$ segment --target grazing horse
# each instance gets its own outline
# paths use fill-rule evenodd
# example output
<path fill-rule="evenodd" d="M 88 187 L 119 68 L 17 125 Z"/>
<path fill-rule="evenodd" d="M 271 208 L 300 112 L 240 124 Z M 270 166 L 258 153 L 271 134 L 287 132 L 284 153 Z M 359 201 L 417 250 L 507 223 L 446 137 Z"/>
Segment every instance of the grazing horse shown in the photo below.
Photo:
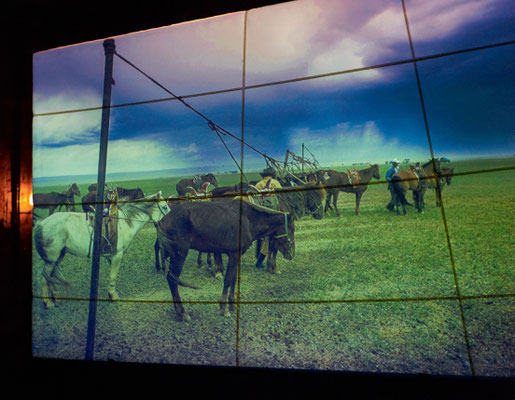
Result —
<path fill-rule="evenodd" d="M 215 176 L 210 173 L 205 175 L 199 176 L 198 179 L 193 178 L 189 179 L 183 179 L 179 181 L 176 185 L 176 190 L 178 195 L 183 196 L 188 193 L 188 187 L 192 187 L 196 189 L 196 190 L 200 190 L 201 187 L 204 182 L 208 182 L 212 184 L 216 187 L 218 187 L 218 183 Z"/>
<path fill-rule="evenodd" d="M 351 173 L 339 172 L 331 170 L 327 171 L 329 178 L 325 182 L 327 193 L 325 208 L 326 213 L 331 207 L 331 197 L 337 216 L 340 216 L 337 206 L 337 202 L 339 193 L 341 191 L 348 193 L 354 193 L 356 197 L 355 215 L 359 215 L 359 210 L 361 198 L 366 190 L 371 178 L 380 179 L 379 170 L 379 166 L 376 164 L 367 168 Z"/>
<path fill-rule="evenodd" d="M 279 202 L 278 210 L 283 212 L 290 213 L 297 219 L 309 213 L 314 219 L 319 220 L 323 218 L 324 212 L 323 207 L 326 196 L 326 190 L 321 186 L 313 183 L 280 189 L 275 192 Z M 267 256 L 267 271 L 271 273 L 278 273 L 276 262 L 276 257 L 278 250 L 275 244 L 275 239 L 270 236 Z M 265 255 L 261 253 L 263 242 L 261 239 L 256 242 L 256 267 L 260 267 L 264 259 Z"/>
<path fill-rule="evenodd" d="M 61 274 L 59 265 L 67 253 L 81 257 L 90 257 L 92 244 L 94 228 L 84 213 L 56 213 L 37 224 L 34 230 L 34 239 L 36 250 L 45 263 L 42 273 L 43 278 L 43 301 L 46 308 L 54 306 L 56 299 L 55 295 L 56 283 L 68 284 Z M 116 280 L 123 255 L 136 235 L 148 221 L 156 223 L 170 210 L 164 198 L 158 193 L 144 198 L 150 201 L 121 204 L 118 207 L 120 218 L 118 222 L 118 236 L 114 253 L 108 259 L 111 265 L 110 274 L 110 281 L 108 293 L 110 299 L 115 300 L 119 298 L 116 289 Z"/>
<path fill-rule="evenodd" d="M 61 194 L 56 192 L 46 193 L 40 193 L 34 194 L 33 198 L 34 204 L 34 208 L 45 208 L 49 210 L 49 216 L 53 214 L 57 207 L 68 206 L 71 198 L 71 203 L 75 202 L 74 201 L 74 195 L 81 196 L 80 191 L 77 185 L 74 182 L 66 191 Z"/>
<path fill-rule="evenodd" d="M 180 277 L 189 249 L 194 249 L 205 252 L 217 252 L 229 255 L 220 304 L 220 311 L 222 315 L 227 315 L 226 308 L 227 298 L 229 302 L 229 311 L 233 311 L 235 307 L 235 286 L 237 278 L 237 265 L 241 255 L 243 255 L 255 240 L 272 235 L 276 238 L 276 246 L 286 259 L 291 260 L 294 256 L 294 222 L 291 215 L 265 208 L 242 201 L 228 201 L 226 202 L 200 202 L 184 203 L 176 207 L 158 223 L 158 239 L 161 247 L 165 249 L 165 255 L 169 261 L 170 265 L 167 275 L 167 279 L 174 302 L 175 311 L 179 320 L 190 320 L 189 314 L 185 313 L 178 290 L 178 285 L 189 287 L 194 287 L 180 281 Z"/>

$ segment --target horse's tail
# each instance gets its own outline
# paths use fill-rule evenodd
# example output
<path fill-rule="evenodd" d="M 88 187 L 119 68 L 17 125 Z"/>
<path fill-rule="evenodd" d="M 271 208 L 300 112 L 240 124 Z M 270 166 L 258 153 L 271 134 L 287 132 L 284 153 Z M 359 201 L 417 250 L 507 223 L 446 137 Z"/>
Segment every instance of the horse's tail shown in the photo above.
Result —
<path fill-rule="evenodd" d="M 161 249 L 164 249 L 167 254 L 173 259 L 173 254 L 175 254 L 174 241 L 168 237 L 168 236 L 158 225 L 157 230 L 157 238 L 158 244 Z M 191 288 L 197 290 L 201 288 L 183 282 L 177 277 L 172 274 L 170 269 L 168 275 L 179 285 L 185 287 Z"/>
<path fill-rule="evenodd" d="M 43 234 L 43 230 L 40 224 L 38 223 L 37 222 L 34 228 L 34 241 L 36 249 L 39 255 L 43 260 L 47 264 L 52 262 L 48 259 L 43 242 L 44 241 Z"/>
<path fill-rule="evenodd" d="M 402 182 L 400 177 L 396 176 L 395 175 L 392 179 L 392 183 L 394 190 L 395 193 L 399 202 L 403 205 L 413 206 L 413 204 L 409 203 L 406 197 L 405 192 L 401 186 Z"/>

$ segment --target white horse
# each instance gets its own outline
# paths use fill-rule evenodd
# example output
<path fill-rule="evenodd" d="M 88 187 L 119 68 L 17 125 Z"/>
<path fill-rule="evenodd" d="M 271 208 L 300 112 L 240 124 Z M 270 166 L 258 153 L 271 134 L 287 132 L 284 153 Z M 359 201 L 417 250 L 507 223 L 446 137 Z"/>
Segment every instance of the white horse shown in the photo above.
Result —
<path fill-rule="evenodd" d="M 93 225 L 87 220 L 85 213 L 55 213 L 38 223 L 34 229 L 34 241 L 38 253 L 45 263 L 42 274 L 43 278 L 43 287 L 42 296 L 45 307 L 51 307 L 55 305 L 55 284 L 70 284 L 63 277 L 60 271 L 59 264 L 67 253 L 85 258 L 92 254 Z M 116 251 L 110 258 L 110 281 L 108 293 L 111 300 L 119 299 L 116 289 L 116 280 L 123 255 L 138 232 L 150 221 L 156 223 L 171 210 L 160 192 L 130 203 L 118 204 L 118 234 Z"/>

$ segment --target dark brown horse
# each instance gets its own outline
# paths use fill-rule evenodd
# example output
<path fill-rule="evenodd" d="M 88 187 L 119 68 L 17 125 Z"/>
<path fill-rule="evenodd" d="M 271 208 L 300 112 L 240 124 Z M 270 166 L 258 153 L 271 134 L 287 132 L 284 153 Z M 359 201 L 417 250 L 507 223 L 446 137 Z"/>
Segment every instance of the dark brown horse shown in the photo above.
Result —
<path fill-rule="evenodd" d="M 440 203 L 441 193 L 446 184 L 450 186 L 454 172 L 454 168 L 444 167 L 441 170 L 441 178 L 437 181 L 438 177 L 436 176 L 430 177 L 427 181 L 427 188 L 435 190 L 436 203 L 436 207 L 440 207 Z"/>
<path fill-rule="evenodd" d="M 144 198 L 145 196 L 141 188 L 131 189 L 129 189 L 121 187 L 116 187 L 119 199 L 127 201 L 128 200 L 135 200 Z"/>
<path fill-rule="evenodd" d="M 119 200 L 125 201 L 129 201 L 144 198 L 144 193 L 139 187 L 135 189 L 128 189 L 121 187 L 115 187 L 113 188 L 109 188 L 105 190 L 105 194 L 109 191 L 113 192 L 116 191 L 115 197 Z M 81 199 L 82 207 L 84 212 L 95 212 L 96 196 L 96 191 L 97 185 L 93 184 L 88 187 L 89 192 Z M 107 196 L 105 201 L 108 201 Z"/>
<path fill-rule="evenodd" d="M 208 182 L 212 184 L 217 188 L 218 187 L 218 183 L 215 176 L 210 173 L 205 175 L 199 176 L 198 179 L 193 178 L 189 179 L 183 179 L 179 181 L 176 185 L 176 190 L 178 195 L 183 196 L 188 193 L 188 187 L 191 187 L 197 191 L 200 190 L 201 186 L 204 182 Z"/>
<path fill-rule="evenodd" d="M 439 207 L 440 203 L 441 191 L 446 183 L 450 184 L 454 170 L 453 168 L 441 168 L 440 162 L 437 158 L 433 160 L 430 160 L 419 167 L 410 166 L 410 170 L 414 171 L 420 179 L 418 192 L 413 192 L 413 198 L 416 204 L 419 202 L 422 209 L 425 205 L 424 196 L 428 188 L 435 190 L 436 200 L 436 206 Z M 420 197 L 417 200 L 416 197 Z"/>
<path fill-rule="evenodd" d="M 73 204 L 75 201 L 74 197 L 75 195 L 80 196 L 81 194 L 79 189 L 75 182 L 69 187 L 69 189 L 61 193 L 67 196 L 67 204 L 65 205 L 65 210 L 75 212 L 76 210 Z M 59 211 L 61 211 L 63 205 L 59 205 Z"/>
<path fill-rule="evenodd" d="M 155 255 L 155 267 L 157 272 L 166 272 L 166 264 L 164 254 L 164 250 L 160 246 L 157 237 L 154 245 Z M 215 264 L 216 268 L 213 275 L 217 278 L 223 277 L 223 271 L 224 271 L 222 258 L 220 253 L 215 253 L 214 256 Z M 183 203 L 191 201 L 190 199 L 180 199 L 172 200 L 168 201 L 168 205 L 171 209 Z M 213 256 L 212 253 L 206 253 L 206 260 L 209 270 L 213 269 L 212 268 L 212 260 Z M 202 256 L 203 252 L 199 251 L 197 258 L 197 264 L 198 268 L 202 268 Z M 216 199 L 223 199 L 225 198 L 219 197 Z M 157 224 L 156 227 L 157 230 Z"/>
<path fill-rule="evenodd" d="M 158 238 L 160 246 L 165 250 L 165 257 L 169 259 L 170 265 L 167 275 L 167 279 L 173 298 L 175 310 L 179 320 L 186 320 L 190 319 L 184 310 L 178 290 L 178 285 L 193 287 L 180 281 L 180 277 L 189 249 L 195 249 L 200 251 L 227 254 L 228 261 L 220 304 L 220 313 L 227 316 L 226 309 L 227 298 L 229 302 L 229 311 L 233 311 L 235 307 L 235 286 L 237 278 L 237 266 L 240 256 L 244 254 L 254 241 L 271 235 L 275 237 L 278 250 L 282 253 L 285 258 L 291 260 L 294 256 L 294 222 L 291 215 L 271 210 L 244 202 L 235 201 L 225 202 L 198 202 L 184 203 L 176 207 L 164 217 L 158 224 Z"/>
<path fill-rule="evenodd" d="M 368 184 L 372 178 L 380 180 L 379 170 L 379 166 L 376 164 L 358 171 L 354 174 L 330 170 L 326 173 L 330 176 L 325 182 L 327 192 L 327 196 L 325 208 L 326 213 L 331 207 L 331 197 L 337 216 L 341 215 L 340 214 L 337 207 L 337 203 L 339 192 L 354 193 L 356 197 L 355 215 L 359 214 L 360 201 L 364 193 L 367 189 Z"/>
<path fill-rule="evenodd" d="M 49 216 L 53 214 L 58 206 L 61 208 L 63 206 L 67 207 L 74 202 L 74 195 L 81 196 L 80 191 L 76 183 L 73 183 L 65 192 L 61 193 L 54 192 L 48 193 L 38 193 L 34 194 L 33 198 L 34 204 L 34 208 L 49 209 Z"/>

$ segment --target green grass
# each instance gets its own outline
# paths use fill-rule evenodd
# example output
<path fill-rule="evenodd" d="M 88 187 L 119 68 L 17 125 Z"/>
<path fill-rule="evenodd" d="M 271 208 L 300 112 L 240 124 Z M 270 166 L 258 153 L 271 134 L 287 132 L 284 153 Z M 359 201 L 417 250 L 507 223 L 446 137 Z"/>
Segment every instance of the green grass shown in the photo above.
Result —
<path fill-rule="evenodd" d="M 515 294 L 513 255 L 515 204 L 515 174 L 512 170 L 457 176 L 443 191 L 444 209 L 451 249 L 448 245 L 442 210 L 434 206 L 434 191 L 427 191 L 425 213 L 419 214 L 411 207 L 406 216 L 399 216 L 384 209 L 390 197 L 385 184 L 371 184 L 362 199 L 359 217 L 354 215 L 354 195 L 339 193 L 340 218 L 331 213 L 319 221 L 306 217 L 295 223 L 296 255 L 290 262 L 278 255 L 279 276 L 254 268 L 254 247 L 242 257 L 240 281 L 240 365 L 370 371 L 469 374 L 469 369 L 458 302 L 444 298 L 457 296 L 452 262 L 462 296 Z M 199 270 L 196 265 L 197 251 L 190 251 L 181 278 L 186 282 L 199 286 L 200 290 L 180 289 L 183 302 L 215 302 L 211 304 L 184 304 L 193 321 L 182 323 L 175 321 L 170 292 L 165 277 L 154 270 L 153 247 L 157 231 L 150 224 L 139 233 L 124 258 L 117 282 L 117 289 L 122 299 L 139 301 L 135 303 L 100 303 L 99 358 L 126 361 L 235 365 L 235 316 L 223 318 L 217 314 L 222 285 L 205 266 Z M 91 261 L 67 255 L 63 262 L 63 274 L 72 281 L 71 289 L 61 295 L 85 301 L 63 301 L 61 306 L 52 311 L 43 311 L 39 298 L 34 299 L 33 326 L 35 355 L 68 358 L 81 358 L 85 339 Z M 494 374 L 510 375 L 514 373 L 513 361 L 503 356 L 515 342 L 502 320 L 513 310 L 513 301 L 497 300 L 490 310 L 487 300 L 466 301 L 465 317 L 471 326 L 473 358 L 478 364 L 482 375 Z M 162 190 L 167 197 L 174 194 L 178 177 L 157 180 L 120 182 L 123 187 L 141 187 L 146 194 Z M 451 163 L 456 173 L 514 166 L 514 159 L 466 161 Z M 109 265 L 102 259 L 98 297 L 107 299 Z M 42 261 L 33 251 L 34 295 L 39 296 Z M 218 176 L 220 185 L 237 184 L 239 175 Z M 505 341 L 496 340 L 495 331 L 501 327 Z M 63 186 L 35 188 L 46 191 L 67 189 Z M 85 194 L 88 185 L 81 185 L 81 192 Z M 216 343 L 217 338 L 224 342 L 222 348 Z M 496 351 L 487 350 L 493 342 Z M 155 348 L 159 342 L 165 352 Z M 387 169 L 381 165 L 381 177 Z"/>

